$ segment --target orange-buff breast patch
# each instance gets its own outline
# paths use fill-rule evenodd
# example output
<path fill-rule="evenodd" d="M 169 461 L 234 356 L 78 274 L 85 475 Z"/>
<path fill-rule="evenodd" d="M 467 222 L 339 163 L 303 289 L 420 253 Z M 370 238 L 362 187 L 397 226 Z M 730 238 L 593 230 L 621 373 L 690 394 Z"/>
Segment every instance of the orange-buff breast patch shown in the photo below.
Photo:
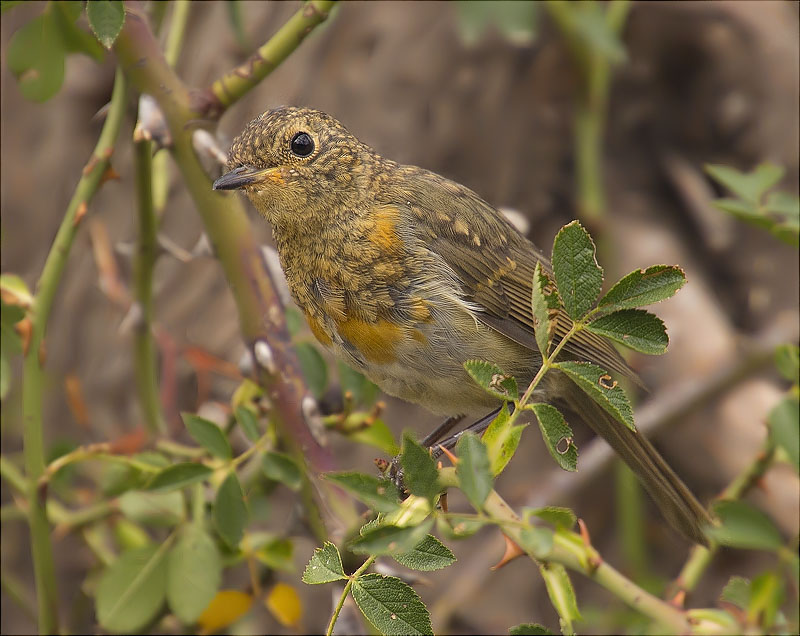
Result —
<path fill-rule="evenodd" d="M 405 336 L 405 329 L 385 320 L 378 320 L 375 324 L 356 319 L 350 319 L 337 324 L 338 332 L 341 337 L 353 345 L 368 361 L 376 363 L 389 363 L 395 360 L 395 347 Z"/>
<path fill-rule="evenodd" d="M 368 234 L 368 239 L 373 243 L 384 250 L 392 252 L 401 250 L 402 245 L 396 231 L 396 223 L 397 213 L 396 209 L 387 207 L 380 210 L 375 214 L 375 222 L 373 227 Z"/>

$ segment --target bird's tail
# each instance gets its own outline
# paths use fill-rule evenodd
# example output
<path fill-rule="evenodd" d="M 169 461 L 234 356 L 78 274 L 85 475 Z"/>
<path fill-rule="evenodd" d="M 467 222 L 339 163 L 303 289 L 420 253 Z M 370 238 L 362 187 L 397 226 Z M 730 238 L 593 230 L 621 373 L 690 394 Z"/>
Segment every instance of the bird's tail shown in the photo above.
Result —
<path fill-rule="evenodd" d="M 640 433 L 631 430 L 616 420 L 583 391 L 562 375 L 559 384 L 563 384 L 560 392 L 569 407 L 579 415 L 598 435 L 602 436 L 633 471 L 669 523 L 687 539 L 706 546 L 708 542 L 703 529 L 711 523 L 708 513 L 648 440 Z M 566 382 L 573 386 L 566 387 Z"/>

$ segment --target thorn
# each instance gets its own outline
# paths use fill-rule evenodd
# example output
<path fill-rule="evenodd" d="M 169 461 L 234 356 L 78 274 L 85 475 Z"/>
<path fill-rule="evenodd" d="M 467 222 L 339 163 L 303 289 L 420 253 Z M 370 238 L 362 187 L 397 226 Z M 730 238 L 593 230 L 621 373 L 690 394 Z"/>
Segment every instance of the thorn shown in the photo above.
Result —
<path fill-rule="evenodd" d="M 101 177 L 99 185 L 102 185 L 108 181 L 113 180 L 121 180 L 121 175 L 115 171 L 115 169 L 109 164 L 106 168 Z"/>
<path fill-rule="evenodd" d="M 45 339 L 43 338 L 40 343 L 38 353 L 38 359 L 40 367 L 44 367 L 46 360 L 47 356 L 46 343 Z"/>
<path fill-rule="evenodd" d="M 451 462 L 454 466 L 458 464 L 459 460 L 452 452 L 443 446 L 444 445 L 439 444 L 438 447 L 441 451 Z"/>
<path fill-rule="evenodd" d="M 505 550 L 504 554 L 499 562 L 490 568 L 493 572 L 503 567 L 513 560 L 525 554 L 524 550 L 515 542 L 506 535 L 502 534 L 505 541 Z"/>
<path fill-rule="evenodd" d="M 77 227 L 81 222 L 85 216 L 88 210 L 88 204 L 84 201 L 78 205 L 73 222 L 73 227 Z"/>
<path fill-rule="evenodd" d="M 581 537 L 584 543 L 588 547 L 592 547 L 590 535 L 587 527 L 585 523 L 582 519 L 578 519 L 579 531 Z"/>
<path fill-rule="evenodd" d="M 445 492 L 440 496 L 439 503 L 443 512 L 446 513 L 448 512 L 448 494 L 449 493 Z"/>
<path fill-rule="evenodd" d="M 30 344 L 32 333 L 32 323 L 30 318 L 26 316 L 14 325 L 15 332 L 21 337 L 23 351 L 23 355 L 27 355 Z"/>
<path fill-rule="evenodd" d="M 669 601 L 669 604 L 681 610 L 684 606 L 686 597 L 686 592 L 684 589 L 680 589 Z"/>

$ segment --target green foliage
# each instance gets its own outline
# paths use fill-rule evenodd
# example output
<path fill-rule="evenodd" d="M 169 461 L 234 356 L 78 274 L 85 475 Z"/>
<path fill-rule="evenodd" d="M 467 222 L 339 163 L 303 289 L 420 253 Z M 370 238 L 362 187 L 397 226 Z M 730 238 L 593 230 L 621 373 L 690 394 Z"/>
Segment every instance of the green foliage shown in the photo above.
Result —
<path fill-rule="evenodd" d="M 556 285 L 564 308 L 568 316 L 575 321 L 583 319 L 593 306 L 600 292 L 603 280 L 603 271 L 596 261 L 594 244 L 590 236 L 578 221 L 573 221 L 558 232 L 553 244 L 552 263 Z"/>
<path fill-rule="evenodd" d="M 663 321 L 655 315 L 640 309 L 624 309 L 600 317 L 591 322 L 586 328 L 589 331 L 608 338 L 637 351 L 651 355 L 659 355 L 666 352 L 669 341 Z"/>
<path fill-rule="evenodd" d="M 390 481 L 355 472 L 326 473 L 325 478 L 335 483 L 346 490 L 355 497 L 377 512 L 394 512 L 398 507 L 399 503 L 396 488 Z"/>
<path fill-rule="evenodd" d="M 438 478 L 438 471 L 429 451 L 421 446 L 409 433 L 405 433 L 403 437 L 400 461 L 404 471 L 405 485 L 410 493 L 432 500 L 438 496 L 441 490 Z"/>
<path fill-rule="evenodd" d="M 460 0 L 456 3 L 458 14 L 459 32 L 465 44 L 470 45 L 475 45 L 492 25 L 510 42 L 517 45 L 527 45 L 532 43 L 536 37 L 539 7 L 537 2 L 512 0 Z"/>
<path fill-rule="evenodd" d="M 525 551 L 530 553 L 541 559 L 547 559 L 551 552 L 554 541 L 554 537 L 553 532 L 543 527 L 531 526 L 522 529 L 519 536 L 520 541 L 520 545 Z"/>
<path fill-rule="evenodd" d="M 490 394 L 502 400 L 518 400 L 519 394 L 516 379 L 512 376 L 503 372 L 499 367 L 491 363 L 480 360 L 469 360 L 464 363 L 464 367 L 474 381 Z"/>
<path fill-rule="evenodd" d="M 125 12 L 122 0 L 92 0 L 87 3 L 87 15 L 92 31 L 103 46 L 107 49 L 111 48 L 122 29 L 125 18 Z"/>
<path fill-rule="evenodd" d="M 6 304 L 3 300 L 0 304 L 0 399 L 5 399 L 11 386 L 11 356 L 22 352 L 22 345 L 21 340 L 15 329 L 15 325 L 25 317 L 25 310 L 21 306 Z"/>
<path fill-rule="evenodd" d="M 456 474 L 458 478 L 460 488 L 476 510 L 481 510 L 484 503 L 493 486 L 493 479 L 490 469 L 490 463 L 487 448 L 477 436 L 468 432 L 462 435 L 456 446 L 456 453 L 458 460 L 456 467 Z"/>
<path fill-rule="evenodd" d="M 282 483 L 292 490 L 299 491 L 302 484 L 302 473 L 300 468 L 292 457 L 286 454 L 270 451 L 265 453 L 262 459 L 262 470 L 268 479 Z"/>
<path fill-rule="evenodd" d="M 713 512 L 720 519 L 721 525 L 708 528 L 708 536 L 723 545 L 745 549 L 758 549 L 772 551 L 781 549 L 783 545 L 783 540 L 779 532 L 772 522 L 764 513 L 742 501 L 730 501 L 724 500 L 716 503 L 713 508 Z"/>
<path fill-rule="evenodd" d="M 391 525 L 379 525 L 368 529 L 350 544 L 351 551 L 357 554 L 388 555 L 397 555 L 409 552 L 425 538 L 433 523 L 433 519 L 428 519 L 418 525 L 405 527 L 399 527 Z"/>
<path fill-rule="evenodd" d="M 796 384 L 800 384 L 800 347 L 795 345 L 785 344 L 776 348 L 775 355 L 775 363 L 778 369 L 784 378 Z"/>
<path fill-rule="evenodd" d="M 355 404 L 367 407 L 374 403 L 379 393 L 378 387 L 364 376 L 353 369 L 342 363 L 337 361 L 337 369 L 340 383 L 343 394 L 350 393 Z"/>
<path fill-rule="evenodd" d="M 514 626 L 509 629 L 509 636 L 552 636 L 553 632 L 541 625 L 533 623 L 525 623 Z"/>
<path fill-rule="evenodd" d="M 544 580 L 548 594 L 553 605 L 559 614 L 562 631 L 565 635 L 574 634 L 573 621 L 581 621 L 581 615 L 578 608 L 573 586 L 564 566 L 556 563 L 545 563 L 540 566 L 540 571 Z"/>
<path fill-rule="evenodd" d="M 184 500 L 179 492 L 156 492 L 129 490 L 120 497 L 118 502 L 121 513 L 132 521 L 154 526 L 173 526 L 182 522 L 185 518 L 185 509 Z"/>
<path fill-rule="evenodd" d="M 759 165 L 750 173 L 743 173 L 731 167 L 720 165 L 705 165 L 706 172 L 717 182 L 733 193 L 737 198 L 728 198 L 718 199 L 714 203 L 717 208 L 753 225 L 766 229 L 781 240 L 795 246 L 800 245 L 800 198 L 787 192 L 770 190 L 780 181 L 785 172 L 784 168 L 768 162 Z"/>
<path fill-rule="evenodd" d="M 316 347 L 307 342 L 299 342 L 295 344 L 295 349 L 302 372 L 308 386 L 313 396 L 317 399 L 321 399 L 327 389 L 328 381 L 328 368 L 322 356 Z"/>
<path fill-rule="evenodd" d="M 563 416 L 555 407 L 544 403 L 536 403 L 529 406 L 537 417 L 543 438 L 550 453 L 562 469 L 569 471 L 576 471 L 578 453 L 573 438 L 573 433 Z"/>
<path fill-rule="evenodd" d="M 490 470 L 493 477 L 501 473 L 513 456 L 519 444 L 522 432 L 527 424 L 518 425 L 513 423 L 508 407 L 504 406 L 488 427 L 482 438 L 483 443 L 487 446 L 490 464 Z"/>
<path fill-rule="evenodd" d="M 632 430 L 636 431 L 633 419 L 632 408 L 628 399 L 623 390 L 611 376 L 599 366 L 586 362 L 569 362 L 565 361 L 553 365 L 562 371 L 604 409 L 616 419 Z"/>
<path fill-rule="evenodd" d="M 235 406 L 235 418 L 247 438 L 252 442 L 258 441 L 261 436 L 261 432 L 258 425 L 258 421 L 256 415 L 252 409 L 242 405 Z"/>
<path fill-rule="evenodd" d="M 307 584 L 320 584 L 345 579 L 346 577 L 339 552 L 335 545 L 330 542 L 326 542 L 322 547 L 316 548 L 302 576 L 303 582 Z"/>
<path fill-rule="evenodd" d="M 625 276 L 612 286 L 609 290 L 598 302 L 598 308 L 604 312 L 638 308 L 662 301 L 674 295 L 686 282 L 686 277 L 682 269 L 676 266 L 656 265 L 643 270 L 636 270 Z"/>
<path fill-rule="evenodd" d="M 353 580 L 352 592 L 354 600 L 362 613 L 381 634 L 400 636 L 434 634 L 428 611 L 415 591 L 408 585 L 397 578 L 378 574 L 366 574 Z"/>
<path fill-rule="evenodd" d="M 557 528 L 562 528 L 566 530 L 571 530 L 577 522 L 577 518 L 574 512 L 570 509 L 561 507 L 548 506 L 534 509 L 523 509 L 523 516 L 527 521 L 530 516 L 534 516 L 552 525 Z"/>
<path fill-rule="evenodd" d="M 172 465 L 157 473 L 148 485 L 148 489 L 152 491 L 165 492 L 185 487 L 191 484 L 205 480 L 211 475 L 212 471 L 209 467 L 195 463 L 180 463 Z"/>
<path fill-rule="evenodd" d="M 434 536 L 429 534 L 425 538 L 408 551 L 397 554 L 391 554 L 392 558 L 402 565 L 410 569 L 421 571 L 433 571 L 441 569 L 450 565 L 456 561 L 456 557 L 451 550 Z"/>
<path fill-rule="evenodd" d="M 185 624 L 194 623 L 218 591 L 222 578 L 222 565 L 216 544 L 202 526 L 195 524 L 185 524 L 181 530 L 181 536 L 169 553 L 167 560 L 167 579 L 166 598 L 171 611 Z"/>
<path fill-rule="evenodd" d="M 800 398 L 795 390 L 785 396 L 770 412 L 768 416 L 769 433 L 773 442 L 786 453 L 788 460 L 794 467 L 796 471 L 800 471 L 800 413 Z"/>
<path fill-rule="evenodd" d="M 185 425 L 189 433 L 195 441 L 205 448 L 210 454 L 224 460 L 230 460 L 232 457 L 232 448 L 226 436 L 215 423 L 190 413 L 182 413 L 181 415 Z"/>
<path fill-rule="evenodd" d="M 561 302 L 558 293 L 546 273 L 542 270 L 541 263 L 537 262 L 534 272 L 531 303 L 535 337 L 539 351 L 549 355 L 550 347 L 553 337 L 554 328 L 553 311 L 560 308 Z"/>
<path fill-rule="evenodd" d="M 215 527 L 219 535 L 230 549 L 237 548 L 244 534 L 244 529 L 248 522 L 248 511 L 242 488 L 236 473 L 231 471 L 218 489 L 215 501 L 213 515 Z"/>

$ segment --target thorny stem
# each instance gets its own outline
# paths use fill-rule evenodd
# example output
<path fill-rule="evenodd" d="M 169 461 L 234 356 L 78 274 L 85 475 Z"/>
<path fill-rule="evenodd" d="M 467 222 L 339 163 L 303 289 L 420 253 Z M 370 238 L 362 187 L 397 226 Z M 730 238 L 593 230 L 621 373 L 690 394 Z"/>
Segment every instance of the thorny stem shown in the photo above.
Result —
<path fill-rule="evenodd" d="M 212 84 L 209 90 L 212 105 L 209 114 L 219 116 L 228 108 L 240 99 L 284 61 L 316 26 L 326 20 L 335 2 L 328 0 L 311 0 L 305 4 L 280 28 L 278 32 L 263 45 L 244 63 L 228 72 Z"/>
<path fill-rule="evenodd" d="M 334 610 L 326 632 L 326 636 L 332 636 L 335 625 L 354 581 L 375 562 L 378 556 L 370 556 L 353 574 L 348 577 L 348 580 L 344 587 L 339 600 Z"/>
<path fill-rule="evenodd" d="M 45 467 L 45 458 L 43 434 L 43 399 L 45 344 L 45 333 L 54 298 L 60 282 L 75 235 L 91 198 L 100 186 L 107 169 L 125 112 L 126 86 L 124 75 L 117 71 L 109 111 L 97 144 L 71 199 L 46 260 L 30 312 L 32 327 L 30 342 L 24 357 L 23 381 L 24 452 L 26 476 L 29 481 L 29 520 L 38 606 L 38 628 L 41 634 L 58 632 L 58 601 L 52 549 L 45 507 L 46 493 L 38 492 L 38 483 Z"/>

